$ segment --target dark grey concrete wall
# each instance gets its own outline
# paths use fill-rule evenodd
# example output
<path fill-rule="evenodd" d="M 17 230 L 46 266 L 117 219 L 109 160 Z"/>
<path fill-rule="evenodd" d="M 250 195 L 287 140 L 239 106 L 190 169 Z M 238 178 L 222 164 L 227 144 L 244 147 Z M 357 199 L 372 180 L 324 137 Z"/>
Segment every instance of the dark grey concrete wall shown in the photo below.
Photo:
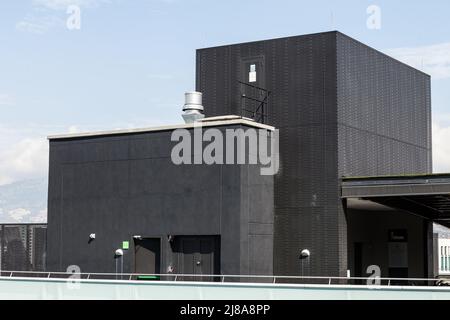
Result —
<path fill-rule="evenodd" d="M 431 171 L 430 95 L 429 77 L 337 32 L 315 34 L 202 49 L 197 51 L 197 67 L 196 90 L 203 92 L 205 111 L 207 116 L 241 113 L 241 89 L 238 81 L 246 81 L 243 61 L 259 61 L 265 70 L 258 75 L 262 78 L 257 84 L 271 91 L 268 110 L 268 123 L 280 129 L 281 171 L 275 178 L 275 217 L 274 270 L 276 274 L 291 275 L 300 274 L 301 266 L 298 258 L 301 250 L 306 248 L 312 251 L 309 266 L 303 274 L 345 276 L 347 267 L 347 222 L 340 198 L 339 179 L 342 175 L 365 175 L 399 173 L 418 173 Z"/>
<path fill-rule="evenodd" d="M 273 211 L 273 177 L 260 175 L 256 165 L 174 165 L 170 157 L 171 151 L 176 142 L 170 142 L 171 131 L 144 133 L 50 141 L 49 203 L 48 208 L 48 269 L 52 271 L 65 271 L 69 265 L 79 265 L 82 272 L 115 272 L 114 251 L 121 247 L 122 241 L 130 241 L 130 249 L 124 253 L 124 272 L 134 272 L 133 235 L 145 237 L 160 237 L 162 246 L 161 267 L 163 273 L 174 261 L 167 235 L 220 235 L 221 272 L 225 274 L 272 273 Z M 96 239 L 88 244 L 90 233 L 96 233 Z"/>

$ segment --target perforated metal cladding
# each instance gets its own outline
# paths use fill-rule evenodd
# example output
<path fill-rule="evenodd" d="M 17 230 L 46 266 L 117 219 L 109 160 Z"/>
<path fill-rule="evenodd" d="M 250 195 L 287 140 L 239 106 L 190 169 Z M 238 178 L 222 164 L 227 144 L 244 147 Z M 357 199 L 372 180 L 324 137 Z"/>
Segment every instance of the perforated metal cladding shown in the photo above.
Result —
<path fill-rule="evenodd" d="M 275 178 L 275 210 L 274 273 L 292 275 L 301 273 L 300 252 L 307 247 L 313 253 L 306 273 L 313 275 L 342 275 L 346 267 L 346 244 L 341 235 L 346 234 L 345 221 L 340 220 L 337 166 L 336 83 L 336 33 L 326 33 L 204 49 L 197 51 L 197 90 L 203 92 L 206 116 L 214 116 L 228 114 L 239 114 L 239 93 L 237 84 L 242 71 L 240 61 L 249 57 L 264 56 L 265 65 L 266 87 L 272 92 L 268 110 L 269 118 L 268 123 L 280 129 L 280 172 Z"/>
<path fill-rule="evenodd" d="M 347 234 L 346 221 L 339 192 L 339 178 L 343 175 L 378 175 L 404 173 L 423 173 L 431 171 L 431 117 L 429 77 L 362 44 L 339 33 L 325 33 L 203 49 L 197 51 L 197 90 L 203 92 L 205 111 L 207 116 L 230 114 L 239 114 L 239 88 L 237 84 L 241 73 L 241 59 L 253 56 L 264 56 L 267 89 L 272 92 L 269 104 L 269 123 L 280 129 L 280 141 L 281 165 L 280 172 L 275 178 L 275 207 L 274 274 L 300 274 L 301 268 L 298 258 L 301 250 L 307 248 L 312 252 L 308 273 L 312 275 L 344 275 L 347 268 Z"/>
<path fill-rule="evenodd" d="M 339 148 L 339 175 L 352 176 L 368 176 L 413 173 L 432 173 L 431 146 L 431 119 L 430 78 L 425 74 L 384 55 L 342 34 L 337 35 L 338 116 Z"/>

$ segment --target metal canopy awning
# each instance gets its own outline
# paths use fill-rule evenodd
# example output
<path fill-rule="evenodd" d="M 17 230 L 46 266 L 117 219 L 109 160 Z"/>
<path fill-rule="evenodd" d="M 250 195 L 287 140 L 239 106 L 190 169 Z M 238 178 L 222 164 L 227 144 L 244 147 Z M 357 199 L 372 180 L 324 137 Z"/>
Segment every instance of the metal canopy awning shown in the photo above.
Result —
<path fill-rule="evenodd" d="M 450 174 L 433 174 L 429 175 L 385 176 L 375 177 L 342 177 L 341 192 L 342 199 L 351 199 L 353 198 L 372 201 L 379 204 L 398 209 L 405 210 L 432 220 L 443 225 L 450 227 Z"/>

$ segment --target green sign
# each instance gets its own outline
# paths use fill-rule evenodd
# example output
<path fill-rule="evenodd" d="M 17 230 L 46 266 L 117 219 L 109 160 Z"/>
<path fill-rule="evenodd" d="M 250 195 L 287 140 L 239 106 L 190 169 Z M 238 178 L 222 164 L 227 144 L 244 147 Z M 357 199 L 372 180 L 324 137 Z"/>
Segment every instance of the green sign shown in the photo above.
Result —
<path fill-rule="evenodd" d="M 123 241 L 122 244 L 122 249 L 127 250 L 129 249 L 129 241 Z"/>

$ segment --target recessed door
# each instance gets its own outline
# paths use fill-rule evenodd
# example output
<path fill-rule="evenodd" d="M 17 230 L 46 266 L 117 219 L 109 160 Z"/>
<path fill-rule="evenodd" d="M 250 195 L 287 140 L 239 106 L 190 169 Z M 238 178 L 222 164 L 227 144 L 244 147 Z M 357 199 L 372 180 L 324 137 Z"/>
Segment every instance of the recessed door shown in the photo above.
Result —
<path fill-rule="evenodd" d="M 161 246 L 159 238 L 145 238 L 141 239 L 135 239 L 135 273 L 142 274 L 160 274 L 160 246 Z"/>
<path fill-rule="evenodd" d="M 178 272 L 176 273 L 191 275 L 210 275 L 219 273 L 220 263 L 219 241 L 217 236 L 177 236 L 174 245 L 174 252 L 176 253 L 178 262 Z M 186 280 L 201 280 L 205 281 L 209 279 L 209 277 L 186 277 Z"/>

